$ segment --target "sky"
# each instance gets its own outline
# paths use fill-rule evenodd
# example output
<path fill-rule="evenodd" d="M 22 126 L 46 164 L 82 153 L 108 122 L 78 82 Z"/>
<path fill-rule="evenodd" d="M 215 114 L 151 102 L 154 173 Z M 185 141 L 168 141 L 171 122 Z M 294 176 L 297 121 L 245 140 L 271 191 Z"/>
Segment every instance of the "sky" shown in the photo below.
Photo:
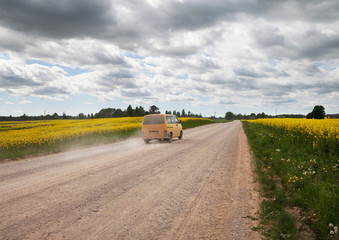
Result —
<path fill-rule="evenodd" d="M 29 0 L 0 0 L 0 116 L 41 115 L 54 113 L 72 115 L 97 113 L 103 108 L 122 108 L 141 106 L 148 110 L 151 105 L 157 105 L 163 113 L 167 110 L 188 111 L 208 117 L 215 116 L 224 117 L 226 112 L 246 114 L 264 112 L 271 115 L 280 114 L 308 114 L 316 104 L 324 106 L 326 113 L 339 113 L 339 0 L 333 0 L 177 0 Z"/>

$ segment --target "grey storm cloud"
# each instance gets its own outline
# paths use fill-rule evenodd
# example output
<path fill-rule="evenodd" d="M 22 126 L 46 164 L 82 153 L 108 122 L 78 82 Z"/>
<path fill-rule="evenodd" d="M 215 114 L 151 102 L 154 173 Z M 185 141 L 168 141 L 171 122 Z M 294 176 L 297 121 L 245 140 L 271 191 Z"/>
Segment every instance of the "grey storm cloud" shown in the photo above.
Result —
<path fill-rule="evenodd" d="M 0 71 L 0 83 L 1 87 L 6 88 L 15 88 L 28 87 L 32 87 L 41 86 L 41 83 L 38 83 L 32 80 L 31 79 L 13 75 L 7 76 L 9 75 L 2 75 Z"/>
<path fill-rule="evenodd" d="M 4 26 L 23 32 L 29 32 L 57 38 L 83 37 L 87 36 L 100 38 L 139 37 L 141 32 L 149 33 L 156 31 L 163 33 L 168 31 L 200 29 L 211 26 L 220 21 L 234 21 L 242 14 L 254 17 L 260 16 L 274 19 L 280 18 L 285 20 L 295 15 L 310 20 L 318 19 L 323 21 L 337 18 L 339 7 L 338 1 L 329 0 L 325 1 L 281 1 L 261 0 L 253 1 L 249 0 L 227 1 L 213 0 L 209 1 L 201 0 L 192 0 L 180 2 L 176 1 L 161 1 L 159 8 L 154 8 L 145 2 L 132 0 L 116 1 L 102 0 L 98 1 L 84 0 L 77 1 L 67 0 L 62 1 L 44 0 L 1 0 L 0 5 L 0 23 Z M 117 16 L 119 5 L 129 9 L 131 16 Z M 130 18 L 127 22 L 120 21 L 119 17 Z M 295 7 L 295 11 L 290 11 L 289 6 Z M 326 14 L 318 10 L 320 9 L 326 10 Z M 123 27 L 118 24 L 125 24 Z"/>
<path fill-rule="evenodd" d="M 306 33 L 304 44 L 301 46 L 300 57 L 302 57 L 310 59 L 317 59 L 325 57 L 334 58 L 338 58 L 339 56 L 339 35 L 332 36 L 328 36 L 318 31 L 313 30 Z"/>
<path fill-rule="evenodd" d="M 178 56 L 187 56 L 197 53 L 199 49 L 193 46 L 178 46 L 155 48 L 147 39 L 168 39 L 174 32 L 198 30 L 213 26 L 220 22 L 233 22 L 245 16 L 253 19 L 260 18 L 272 21 L 292 21 L 296 18 L 303 21 L 323 21 L 338 20 L 339 10 L 339 2 L 334 0 L 320 1 L 313 1 L 303 0 L 299 1 L 245 0 L 231 0 L 223 1 L 217 0 L 159 1 L 159 7 L 154 7 L 144 1 L 128 0 L 115 1 L 105 0 L 94 1 L 88 0 L 73 1 L 69 0 L 58 1 L 50 0 L 0 0 L 0 25 L 13 30 L 38 36 L 58 39 L 81 38 L 87 37 L 97 39 L 102 39 L 112 42 L 125 49 L 135 50 L 141 47 L 161 55 Z M 286 38 L 277 27 L 259 29 L 254 33 L 261 47 L 280 46 L 286 47 Z M 313 51 L 312 55 L 306 47 L 301 54 L 307 56 L 326 54 L 338 46 L 338 36 L 331 39 L 319 39 L 324 41 L 323 45 L 319 45 L 318 51 Z M 120 64 L 122 59 L 110 57 L 103 55 L 98 55 L 98 61 L 105 60 Z M 13 44 L 13 48 L 22 48 L 22 44 Z M 127 13 L 120 13 L 120 9 L 127 9 Z M 215 38 L 208 41 L 212 45 Z"/>
<path fill-rule="evenodd" d="M 234 20 L 236 13 L 243 11 L 243 4 L 249 1 L 222 1 L 214 0 L 210 1 L 198 0 L 196 1 L 191 1 L 181 2 L 171 1 L 167 2 L 166 6 L 168 10 L 165 11 L 165 16 L 164 21 L 168 23 L 168 27 L 178 29 L 193 30 L 210 26 L 215 24 L 216 22 L 224 20 Z M 167 23 L 162 23 L 165 25 Z"/>
<path fill-rule="evenodd" d="M 110 13 L 111 5 L 111 1 L 105 0 L 96 1 L 86 0 L 77 1 L 67 0 L 60 1 L 46 0 L 30 0 L 26 1 L 14 0 L 2 0 L 0 3 L 0 23 L 21 32 L 25 32 L 57 38 L 61 38 L 80 37 L 100 34 L 110 25 L 115 23 L 115 19 Z"/>
<path fill-rule="evenodd" d="M 254 16 L 259 16 L 264 17 L 273 21 L 279 21 L 281 20 L 293 22 L 293 21 L 318 22 L 329 23 L 338 20 L 339 2 L 335 0 L 324 0 L 320 1 L 314 0 L 288 0 L 284 1 L 276 0 L 259 0 L 255 1 L 251 1 L 253 5 L 249 4 L 246 11 Z"/>

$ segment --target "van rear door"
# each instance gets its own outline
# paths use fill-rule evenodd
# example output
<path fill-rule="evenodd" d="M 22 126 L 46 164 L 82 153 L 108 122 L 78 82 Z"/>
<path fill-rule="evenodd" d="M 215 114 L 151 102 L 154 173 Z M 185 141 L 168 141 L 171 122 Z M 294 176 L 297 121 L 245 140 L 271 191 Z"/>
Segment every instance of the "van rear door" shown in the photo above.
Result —
<path fill-rule="evenodd" d="M 165 125 L 164 116 L 162 115 L 150 115 L 144 117 L 143 124 L 142 128 L 145 140 L 146 139 L 156 139 L 163 138 L 164 136 Z"/>

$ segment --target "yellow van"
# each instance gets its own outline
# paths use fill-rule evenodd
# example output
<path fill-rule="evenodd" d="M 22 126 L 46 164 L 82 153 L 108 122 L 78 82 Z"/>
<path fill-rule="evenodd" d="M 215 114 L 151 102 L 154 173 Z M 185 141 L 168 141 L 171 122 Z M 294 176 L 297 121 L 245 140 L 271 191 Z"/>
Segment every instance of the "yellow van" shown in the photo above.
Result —
<path fill-rule="evenodd" d="M 144 116 L 142 127 L 142 133 L 145 143 L 149 143 L 152 139 L 163 140 L 168 140 L 168 142 L 172 142 L 172 138 L 177 138 L 181 140 L 183 139 L 183 133 L 181 121 L 179 121 L 175 115 L 163 114 L 152 114 Z"/>

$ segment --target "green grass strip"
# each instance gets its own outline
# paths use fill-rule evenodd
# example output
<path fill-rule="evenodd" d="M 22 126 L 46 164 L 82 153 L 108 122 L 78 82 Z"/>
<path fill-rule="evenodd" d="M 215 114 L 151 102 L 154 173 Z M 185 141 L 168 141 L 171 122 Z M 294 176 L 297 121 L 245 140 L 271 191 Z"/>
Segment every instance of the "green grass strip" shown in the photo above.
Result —
<path fill-rule="evenodd" d="M 339 239 L 337 229 L 339 221 L 339 199 L 338 176 L 339 151 L 329 151 L 325 148 L 314 149 L 311 143 L 304 140 L 300 142 L 300 136 L 291 137 L 286 130 L 253 123 L 243 122 L 244 128 L 256 160 L 258 177 L 261 185 L 262 193 L 265 198 L 261 205 L 261 224 L 260 228 L 264 229 L 264 235 L 269 239 L 299 239 L 301 233 L 298 233 L 294 216 L 292 216 L 285 210 L 288 208 L 299 207 L 302 211 L 302 216 L 300 216 L 303 223 L 309 225 L 314 232 L 316 239 Z"/>
<path fill-rule="evenodd" d="M 182 125 L 183 129 L 193 128 L 199 126 L 201 126 L 209 124 L 215 123 L 215 122 L 209 119 L 199 119 L 195 120 L 189 120 L 182 122 Z"/>

